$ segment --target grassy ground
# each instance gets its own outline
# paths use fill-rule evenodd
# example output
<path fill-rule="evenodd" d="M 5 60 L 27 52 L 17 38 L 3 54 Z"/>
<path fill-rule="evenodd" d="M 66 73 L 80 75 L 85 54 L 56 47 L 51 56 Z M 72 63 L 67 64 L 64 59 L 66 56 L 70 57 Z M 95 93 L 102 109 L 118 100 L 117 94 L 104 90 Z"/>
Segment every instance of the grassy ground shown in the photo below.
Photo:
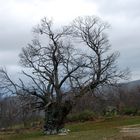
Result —
<path fill-rule="evenodd" d="M 108 119 L 97 122 L 89 122 L 79 123 L 69 124 L 65 126 L 71 130 L 71 132 L 66 136 L 56 136 L 58 135 L 52 136 L 44 136 L 40 129 L 38 132 L 37 130 L 29 130 L 18 132 L 18 134 L 0 134 L 0 140 L 47 140 L 87 140 L 119 140 L 119 137 L 118 137 L 120 129 L 122 126 L 138 124 L 140 124 L 140 117 L 123 117 L 119 118 L 108 118 Z M 120 140 L 128 140 L 130 139 L 125 137 L 122 139 L 120 137 Z M 138 139 L 133 139 L 136 140 Z M 133 140 L 132 138 L 131 140 Z"/>

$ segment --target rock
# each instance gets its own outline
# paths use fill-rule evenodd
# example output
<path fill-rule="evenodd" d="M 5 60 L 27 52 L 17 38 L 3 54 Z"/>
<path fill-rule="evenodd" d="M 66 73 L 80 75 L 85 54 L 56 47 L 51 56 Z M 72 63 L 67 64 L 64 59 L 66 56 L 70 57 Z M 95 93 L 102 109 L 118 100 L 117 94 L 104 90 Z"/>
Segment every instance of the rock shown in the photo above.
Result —
<path fill-rule="evenodd" d="M 58 133 L 58 135 L 63 136 L 67 135 L 67 133 L 63 133 L 65 132 L 61 133 Z"/>
<path fill-rule="evenodd" d="M 44 134 L 47 135 L 56 135 L 54 134 L 63 135 L 67 135 L 69 131 L 70 133 L 70 130 L 68 129 L 63 128 L 61 129 L 57 132 L 57 130 L 56 129 L 52 130 L 50 130 L 44 131 Z"/>

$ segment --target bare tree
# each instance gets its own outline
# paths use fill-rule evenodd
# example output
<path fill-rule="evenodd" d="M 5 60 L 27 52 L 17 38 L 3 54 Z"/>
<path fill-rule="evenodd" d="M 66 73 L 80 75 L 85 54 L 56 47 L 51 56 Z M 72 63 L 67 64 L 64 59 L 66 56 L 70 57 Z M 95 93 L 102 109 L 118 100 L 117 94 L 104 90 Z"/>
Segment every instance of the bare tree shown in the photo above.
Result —
<path fill-rule="evenodd" d="M 69 27 L 64 27 L 59 31 L 54 31 L 52 26 L 52 22 L 44 18 L 41 23 L 41 25 L 34 29 L 35 34 L 41 37 L 37 38 L 39 39 L 35 38 L 32 42 L 32 44 L 28 44 L 28 46 L 22 49 L 22 51 L 19 56 L 20 56 L 20 63 L 25 67 L 32 70 L 32 74 L 27 73 L 23 70 L 23 74 L 29 78 L 30 78 L 33 84 L 27 85 L 19 78 L 20 84 L 14 83 L 10 78 L 6 71 L 3 69 L 1 69 L 1 76 L 4 88 L 6 92 L 10 92 L 23 95 L 30 94 L 39 98 L 37 104 L 45 110 L 46 118 L 46 122 L 45 129 L 56 129 L 57 133 L 62 126 L 64 119 L 70 110 L 72 105 L 68 105 L 68 102 L 64 103 L 68 106 L 62 104 L 62 97 L 63 93 L 62 90 L 65 85 L 66 81 L 68 81 L 72 74 L 74 74 L 79 68 L 84 67 L 85 63 L 81 62 L 82 56 L 78 55 L 78 53 L 73 48 L 70 42 L 66 37 L 71 34 Z M 49 106 L 54 112 L 51 112 L 51 115 L 48 114 L 48 110 Z M 47 42 L 39 42 L 43 38 L 47 39 Z M 51 124 L 49 124 L 51 118 L 52 120 Z M 13 89 L 10 89 L 12 85 Z M 54 108 L 58 108 L 55 110 Z"/>
<path fill-rule="evenodd" d="M 63 101 L 63 95 L 70 90 L 73 92 L 78 92 L 78 95 L 84 93 L 88 92 L 89 90 L 93 92 L 96 88 L 104 84 L 110 84 L 114 83 L 119 79 L 124 78 L 125 74 L 123 71 L 118 71 L 117 66 L 115 62 L 119 55 L 118 53 L 109 54 L 108 50 L 110 46 L 105 31 L 108 27 L 108 25 L 97 18 L 93 17 L 87 17 L 81 18 L 81 17 L 74 20 L 72 26 L 65 26 L 57 31 L 53 25 L 52 21 L 45 19 L 47 18 L 42 19 L 41 24 L 34 29 L 36 36 L 33 40 L 27 47 L 23 48 L 19 56 L 20 58 L 20 64 L 28 70 L 29 68 L 31 72 L 27 72 L 23 71 L 23 74 L 31 80 L 29 84 L 20 79 L 18 83 L 12 80 L 4 69 L 0 69 L 1 83 L 1 88 L 6 92 L 11 92 L 20 95 L 25 96 L 29 94 L 37 98 L 36 103 L 37 106 L 45 110 L 45 130 L 50 133 L 58 133 L 63 126 L 65 118 L 71 109 L 71 101 Z M 81 50 L 90 48 L 90 52 L 86 51 L 81 51 L 75 46 L 79 46 Z M 77 39 L 81 40 L 76 44 Z M 67 87 L 66 91 L 62 90 Z"/>
<path fill-rule="evenodd" d="M 84 86 L 84 89 L 93 90 L 97 88 L 98 87 L 105 85 L 112 85 L 116 84 L 119 80 L 123 79 L 127 79 L 129 74 L 129 70 L 127 69 L 121 71 L 118 67 L 116 61 L 119 56 L 119 52 L 115 52 L 111 53 L 110 50 L 111 45 L 110 45 L 107 34 L 107 30 L 109 27 L 109 25 L 98 18 L 93 16 L 88 16 L 84 17 L 79 17 L 74 20 L 72 24 L 73 31 L 74 37 L 78 39 L 78 44 L 79 42 L 81 43 L 80 45 L 85 47 L 84 49 L 88 51 L 89 48 L 90 53 L 85 54 L 85 56 L 88 60 L 88 64 L 86 67 L 87 70 L 88 68 L 88 76 L 87 74 L 88 79 L 86 85 L 88 86 Z"/>

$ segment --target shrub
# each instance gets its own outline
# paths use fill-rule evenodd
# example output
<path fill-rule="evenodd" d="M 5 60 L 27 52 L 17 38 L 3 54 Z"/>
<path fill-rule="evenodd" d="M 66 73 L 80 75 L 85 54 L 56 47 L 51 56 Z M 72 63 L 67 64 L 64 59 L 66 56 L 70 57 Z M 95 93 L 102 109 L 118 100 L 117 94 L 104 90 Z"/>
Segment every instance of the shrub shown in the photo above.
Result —
<path fill-rule="evenodd" d="M 138 110 L 137 113 L 138 116 L 140 116 L 140 110 Z"/>
<path fill-rule="evenodd" d="M 84 110 L 86 111 L 78 112 L 80 113 L 71 114 L 67 116 L 67 121 L 70 122 L 81 121 L 84 122 L 82 121 L 94 120 L 95 118 L 95 113 L 94 112 L 89 110 Z"/>
<path fill-rule="evenodd" d="M 107 117 L 111 117 L 116 116 L 118 112 L 117 111 L 116 107 L 110 106 L 108 106 L 104 111 L 104 116 Z"/>
<path fill-rule="evenodd" d="M 125 108 L 121 110 L 121 114 L 126 115 L 137 115 L 138 110 L 135 108 Z"/>

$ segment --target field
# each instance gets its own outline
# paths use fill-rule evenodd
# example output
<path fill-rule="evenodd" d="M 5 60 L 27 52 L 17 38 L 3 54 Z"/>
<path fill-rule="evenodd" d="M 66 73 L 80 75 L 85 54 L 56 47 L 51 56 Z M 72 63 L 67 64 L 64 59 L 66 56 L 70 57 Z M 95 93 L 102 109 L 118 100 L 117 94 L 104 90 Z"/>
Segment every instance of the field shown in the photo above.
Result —
<path fill-rule="evenodd" d="M 6 133 L 8 132 L 1 132 L 0 135 L 0 140 L 139 140 L 140 138 L 140 133 L 139 129 L 140 123 L 140 117 L 118 117 L 114 118 L 111 118 L 101 119 L 95 122 L 95 121 L 84 122 L 67 124 L 66 127 L 67 128 L 71 130 L 71 131 L 68 135 L 64 136 L 57 136 L 59 135 L 51 136 L 44 136 L 41 130 L 25 129 L 27 130 L 20 130 L 12 133 L 12 132 Z M 131 132 L 132 130 L 132 134 Z"/>

